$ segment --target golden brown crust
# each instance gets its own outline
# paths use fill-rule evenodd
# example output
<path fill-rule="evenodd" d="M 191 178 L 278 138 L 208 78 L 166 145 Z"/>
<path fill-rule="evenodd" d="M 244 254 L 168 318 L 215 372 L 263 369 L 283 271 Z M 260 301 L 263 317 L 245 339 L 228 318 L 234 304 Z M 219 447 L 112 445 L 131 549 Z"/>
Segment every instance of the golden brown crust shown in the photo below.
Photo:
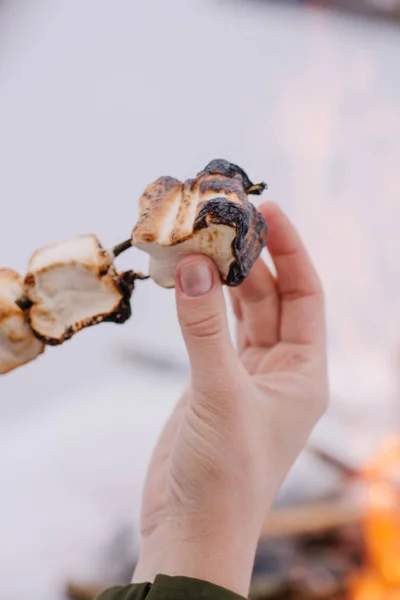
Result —
<path fill-rule="evenodd" d="M 136 279 L 141 277 L 131 271 L 118 275 L 113 264 L 113 253 L 103 248 L 95 235 L 81 235 L 67 242 L 47 245 L 35 253 L 30 262 L 31 271 L 26 275 L 24 282 L 24 292 L 32 304 L 27 313 L 29 323 L 36 337 L 47 345 L 58 345 L 71 338 L 74 334 L 87 327 L 106 321 L 124 323 L 131 315 L 130 299 Z"/>
<path fill-rule="evenodd" d="M 44 352 L 44 346 L 35 338 L 26 321 L 26 316 L 23 310 L 18 306 L 16 302 L 23 297 L 23 286 L 22 277 L 17 273 L 10 269 L 0 269 L 0 374 L 5 374 L 20 366 L 29 362 Z"/>
<path fill-rule="evenodd" d="M 147 187 L 140 201 L 140 216 L 132 234 L 132 244 L 150 253 L 152 257 L 151 265 L 158 261 L 156 281 L 165 287 L 173 287 L 170 273 L 163 278 L 161 272 L 163 259 L 154 246 L 171 248 L 186 243 L 189 252 L 199 251 L 213 258 L 217 253 L 221 275 L 226 284 L 233 286 L 239 285 L 248 274 L 252 265 L 266 244 L 267 228 L 263 217 L 248 200 L 248 193 L 259 194 L 264 190 L 265 184 L 253 184 L 243 170 L 238 166 L 223 160 L 217 160 L 212 162 L 194 178 L 181 183 L 175 179 L 163 177 Z M 225 234 L 219 236 L 220 226 L 232 229 L 234 238 Z M 231 243 L 230 251 L 217 245 Z M 183 255 L 176 251 L 171 260 L 176 260 Z M 203 231 L 212 226 L 209 236 Z M 225 260 L 225 267 L 221 264 L 221 260 Z"/>
<path fill-rule="evenodd" d="M 134 281 L 137 279 L 145 279 L 142 275 L 130 271 L 123 273 L 118 276 L 112 267 L 113 274 L 109 281 L 107 280 L 107 287 L 119 293 L 119 297 L 110 311 L 97 314 L 73 323 L 65 329 L 61 336 L 57 337 L 53 337 L 42 334 L 35 324 L 38 318 L 45 313 L 47 319 L 51 319 L 51 315 L 40 306 L 34 304 L 29 311 L 27 315 L 29 323 L 37 339 L 47 345 L 54 346 L 59 345 L 70 339 L 73 335 L 85 328 L 93 326 L 102 322 L 113 322 L 121 324 L 127 321 L 131 315 L 130 297 L 134 288 Z M 56 322 L 54 316 L 52 321 Z"/>
<path fill-rule="evenodd" d="M 23 296 L 23 285 L 22 278 L 18 273 L 11 269 L 5 268 L 0 268 L 0 322 L 12 316 L 19 316 L 23 313 L 16 303 L 19 296 Z"/>
<path fill-rule="evenodd" d="M 8 281 L 12 280 L 17 282 L 17 283 L 22 281 L 22 278 L 18 273 L 11 269 L 7 268 L 0 268 L 0 282 L 4 280 Z"/>
<path fill-rule="evenodd" d="M 140 213 L 136 228 L 140 233 L 140 239 L 147 243 L 151 243 L 157 239 L 159 232 L 159 227 L 168 213 L 171 209 L 177 197 L 181 195 L 182 191 L 182 183 L 171 177 L 161 177 L 151 184 L 147 186 L 139 201 Z"/>
<path fill-rule="evenodd" d="M 231 202 L 244 205 L 248 204 L 248 199 L 240 180 L 236 179 L 230 179 L 225 176 L 218 174 L 210 174 L 206 172 L 202 172 L 197 177 L 198 184 L 202 202 L 206 201 L 211 197 L 221 195 Z"/>
<path fill-rule="evenodd" d="M 91 238 L 94 244 L 97 247 L 96 260 L 95 264 L 92 260 L 83 260 L 78 262 L 76 259 L 69 260 L 69 264 L 74 265 L 80 264 L 89 268 L 96 267 L 99 274 L 106 272 L 113 263 L 113 255 L 108 250 L 103 248 L 98 239 L 94 234 L 81 234 L 74 237 L 77 240 Z M 29 262 L 29 270 L 35 270 L 35 264 L 38 258 L 43 252 L 57 248 L 61 244 L 57 242 L 50 242 L 36 250 L 32 255 Z M 65 265 L 65 261 L 53 261 L 50 265 L 41 267 L 42 272 Z M 29 271 L 25 278 L 25 285 L 29 277 L 30 273 Z"/>
<path fill-rule="evenodd" d="M 45 349 L 45 345 L 35 338 L 34 337 L 34 341 L 37 345 L 37 349 L 32 355 L 27 358 L 23 360 L 7 359 L 9 360 L 0 360 L 0 375 L 4 375 L 9 373 L 17 368 L 34 360 L 38 357 L 43 353 Z"/>

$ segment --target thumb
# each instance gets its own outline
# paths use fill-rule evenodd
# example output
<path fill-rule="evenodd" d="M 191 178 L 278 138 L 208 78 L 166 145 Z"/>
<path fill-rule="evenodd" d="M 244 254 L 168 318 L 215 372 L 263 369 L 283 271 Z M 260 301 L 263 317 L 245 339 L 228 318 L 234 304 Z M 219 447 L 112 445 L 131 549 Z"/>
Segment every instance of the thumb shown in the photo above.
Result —
<path fill-rule="evenodd" d="M 179 264 L 176 273 L 176 296 L 178 317 L 190 359 L 193 390 L 209 397 L 232 388 L 233 382 L 241 368 L 240 363 L 231 341 L 226 314 L 226 306 L 219 273 L 212 260 L 202 255 L 191 255 L 182 260 Z"/>

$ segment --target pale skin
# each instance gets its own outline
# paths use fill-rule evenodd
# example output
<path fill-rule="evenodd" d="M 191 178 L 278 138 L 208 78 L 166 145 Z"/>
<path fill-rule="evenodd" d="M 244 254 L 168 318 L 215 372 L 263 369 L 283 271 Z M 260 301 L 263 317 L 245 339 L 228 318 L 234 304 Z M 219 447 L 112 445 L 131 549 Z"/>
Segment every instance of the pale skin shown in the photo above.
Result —
<path fill-rule="evenodd" d="M 247 597 L 256 548 L 264 519 L 288 471 L 304 446 L 315 424 L 326 409 L 328 398 L 324 301 L 320 280 L 295 228 L 276 204 L 269 202 L 259 207 L 269 226 L 268 250 L 276 268 L 276 278 L 259 258 L 246 281 L 230 293 L 237 321 L 237 349 L 233 345 L 227 323 L 225 302 L 217 269 L 211 260 L 201 255 L 187 257 L 179 264 L 176 274 L 176 296 L 178 316 L 191 364 L 191 386 L 183 395 L 162 432 L 149 467 L 143 498 L 141 521 L 142 546 L 133 582 L 153 581 L 158 573 L 200 578 Z"/>

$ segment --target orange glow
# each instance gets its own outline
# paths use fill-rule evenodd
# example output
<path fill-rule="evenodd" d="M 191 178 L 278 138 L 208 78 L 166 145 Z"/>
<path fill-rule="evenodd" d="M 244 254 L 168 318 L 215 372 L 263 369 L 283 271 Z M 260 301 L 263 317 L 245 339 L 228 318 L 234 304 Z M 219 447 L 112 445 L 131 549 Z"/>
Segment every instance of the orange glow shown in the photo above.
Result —
<path fill-rule="evenodd" d="M 387 442 L 381 452 L 372 460 L 366 466 L 362 473 L 363 478 L 366 483 L 365 514 L 363 522 L 364 536 L 368 561 L 368 566 L 350 582 L 351 600 L 400 600 L 400 440 L 396 439 Z"/>
<path fill-rule="evenodd" d="M 376 575 L 372 569 L 371 569 L 359 574 L 361 575 L 350 582 L 350 596 L 352 600 L 400 600 L 400 589 L 394 589 L 388 586 Z"/>

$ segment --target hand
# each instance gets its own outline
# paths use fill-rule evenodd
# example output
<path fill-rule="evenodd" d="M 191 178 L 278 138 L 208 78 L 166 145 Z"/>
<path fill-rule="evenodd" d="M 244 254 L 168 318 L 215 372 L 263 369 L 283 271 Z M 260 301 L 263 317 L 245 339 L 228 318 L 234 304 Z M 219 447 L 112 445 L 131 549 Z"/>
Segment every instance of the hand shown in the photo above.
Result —
<path fill-rule="evenodd" d="M 176 297 L 179 320 L 189 355 L 191 368 L 191 387 L 182 397 L 159 439 L 149 469 L 144 492 L 141 522 L 143 541 L 134 581 L 153 581 L 155 574 L 183 575 L 207 580 L 247 596 L 257 543 L 265 516 L 288 471 L 306 442 L 313 427 L 327 406 L 328 394 L 323 294 L 319 279 L 296 231 L 279 207 L 273 203 L 266 203 L 260 208 L 269 226 L 268 248 L 277 272 L 276 279 L 262 260 L 258 259 L 245 283 L 230 291 L 238 326 L 238 351 L 232 344 L 227 323 L 225 302 L 218 272 L 211 260 L 199 255 L 186 257 L 178 266 L 176 277 Z"/>

